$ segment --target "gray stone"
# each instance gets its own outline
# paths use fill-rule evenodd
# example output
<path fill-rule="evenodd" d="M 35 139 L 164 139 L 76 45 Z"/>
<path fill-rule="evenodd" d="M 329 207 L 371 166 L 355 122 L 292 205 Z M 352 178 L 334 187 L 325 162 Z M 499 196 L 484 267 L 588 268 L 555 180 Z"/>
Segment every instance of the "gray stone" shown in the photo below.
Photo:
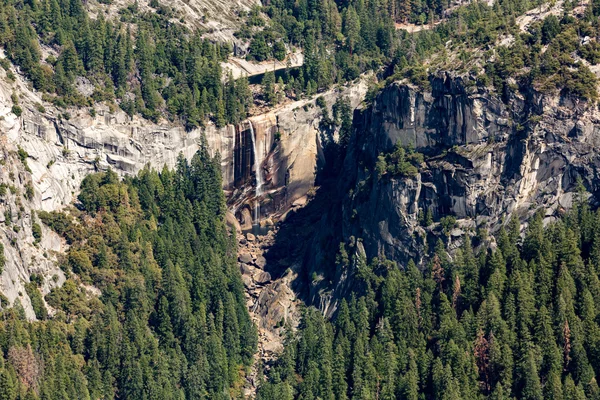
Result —
<path fill-rule="evenodd" d="M 246 275 L 242 275 L 242 280 L 244 284 L 245 287 L 251 289 L 252 287 L 253 289 L 255 285 L 253 280 L 252 277 Z"/>
<path fill-rule="evenodd" d="M 256 269 L 252 266 L 244 263 L 240 263 L 239 265 L 240 267 L 240 271 L 242 275 L 252 275 L 255 271 Z"/>
<path fill-rule="evenodd" d="M 271 281 L 271 277 L 270 273 L 263 271 L 259 271 L 261 272 L 257 272 L 254 276 L 254 281 L 258 284 L 263 284 L 267 283 Z"/>
<path fill-rule="evenodd" d="M 335 185 L 335 198 L 313 200 L 304 207 L 319 207 L 320 216 L 294 226 L 294 230 L 301 233 L 287 240 L 306 241 L 294 262 L 299 274 L 321 273 L 324 262 L 338 250 L 322 243 L 351 243 L 353 238 L 362 240 L 366 259 L 383 256 L 403 266 L 412 259 L 422 268 L 428 260 L 424 246 L 426 236 L 435 241 L 436 237 L 445 239 L 437 223 L 424 229 L 420 226 L 419 211 L 431 211 L 435 222 L 446 216 L 454 216 L 460 228 L 452 231 L 452 249 L 458 248 L 465 233 L 474 234 L 473 220 L 493 233 L 502 221 L 518 214 L 524 230 L 528 219 L 539 208 L 549 210 L 545 223 L 572 206 L 572 194 L 580 177 L 589 193 L 600 193 L 600 112 L 585 101 L 573 97 L 539 93 L 531 87 L 529 93 L 509 94 L 506 103 L 495 92 L 482 88 L 473 93 L 468 92 L 463 78 L 448 73 L 431 77 L 431 90 L 425 91 L 400 82 L 393 83 L 384 88 L 370 106 L 357 110 L 354 115 L 354 131 L 361 133 L 352 137 L 341 172 Z M 397 144 L 428 154 L 415 177 L 389 177 L 385 179 L 370 179 L 371 170 L 379 154 L 391 152 Z M 327 315 L 333 314 L 340 297 L 352 290 L 354 264 L 336 272 L 329 283 L 325 281 L 308 287 L 307 299 Z M 526 120 L 529 110 L 540 116 L 537 124 L 528 124 Z M 589 203 L 600 204 L 600 199 L 592 195 Z M 517 131 L 518 126 L 524 127 L 525 131 Z"/>
<path fill-rule="evenodd" d="M 238 259 L 241 263 L 248 264 L 252 262 L 253 260 L 252 256 L 249 252 L 245 251 L 243 251 L 238 254 Z"/>
<path fill-rule="evenodd" d="M 267 261 L 265 257 L 263 256 L 258 256 L 254 262 L 254 263 L 258 268 L 263 269 L 264 269 L 267 263 Z"/>

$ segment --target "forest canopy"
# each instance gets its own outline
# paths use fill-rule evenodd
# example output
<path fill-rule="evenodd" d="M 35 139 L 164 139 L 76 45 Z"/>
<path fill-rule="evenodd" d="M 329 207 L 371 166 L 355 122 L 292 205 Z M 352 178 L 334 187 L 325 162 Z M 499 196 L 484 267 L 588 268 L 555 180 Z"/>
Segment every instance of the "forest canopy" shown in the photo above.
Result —
<path fill-rule="evenodd" d="M 347 269 L 356 264 L 355 278 L 357 282 L 348 298 L 342 300 L 335 318 L 329 322 L 315 309 L 305 309 L 298 332 L 289 333 L 284 353 L 270 371 L 258 394 L 258 399 L 458 399 L 598 399 L 600 395 L 597 379 L 600 369 L 600 327 L 599 323 L 600 287 L 600 211 L 592 212 L 581 195 L 574 209 L 559 220 L 544 226 L 543 211 L 535 213 L 522 237 L 518 218 L 512 218 L 496 235 L 497 248 L 491 249 L 487 235 L 465 236 L 461 247 L 451 258 L 440 240 L 423 272 L 411 261 L 404 267 L 384 259 L 374 259 L 369 263 L 363 258 L 349 259 L 345 244 L 339 247 L 345 254 L 337 258 L 338 268 Z"/>
<path fill-rule="evenodd" d="M 60 265 L 68 279 L 60 288 L 53 289 L 44 299 L 56 313 L 50 318 L 43 304 L 34 307 L 38 322 L 27 322 L 19 304 L 2 312 L 0 324 L 0 398 L 9 400 L 24 399 L 90 399 L 113 398 L 144 399 L 226 399 L 240 397 L 240 384 L 256 350 L 257 332 L 247 312 L 241 276 L 237 267 L 235 243 L 224 222 L 225 207 L 218 158 L 211 158 L 205 146 L 188 163 L 181 155 L 175 170 L 162 169 L 161 173 L 146 167 L 135 177 L 122 180 L 111 170 L 87 176 L 82 183 L 78 206 L 66 212 L 39 213 L 40 219 L 66 238 L 72 244 Z M 42 301 L 38 279 L 27 287 L 30 298 Z M 100 295 L 85 289 L 92 285 L 101 291 Z"/>

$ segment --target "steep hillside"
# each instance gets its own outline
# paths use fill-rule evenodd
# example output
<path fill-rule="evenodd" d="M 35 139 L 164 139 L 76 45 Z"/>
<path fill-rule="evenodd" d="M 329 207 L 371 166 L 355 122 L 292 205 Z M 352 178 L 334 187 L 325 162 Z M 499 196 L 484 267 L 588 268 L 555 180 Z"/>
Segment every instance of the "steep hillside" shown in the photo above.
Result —
<path fill-rule="evenodd" d="M 232 210 L 240 219 L 253 209 L 256 201 L 263 203 L 263 217 L 284 212 L 293 202 L 302 197 L 314 186 L 316 164 L 324 162 L 319 152 L 323 138 L 318 134 L 323 111 L 314 105 L 315 99 L 303 100 L 278 107 L 266 114 L 255 116 L 238 124 L 218 128 L 213 125 L 188 131 L 174 123 L 154 123 L 139 117 L 131 118 L 121 110 L 113 110 L 104 105 L 95 105 L 93 116 L 89 110 L 72 107 L 61 109 L 46 101 L 19 76 L 14 68 L 0 71 L 0 125 L 3 141 L 2 147 L 7 157 L 4 182 L 24 193 L 28 184 L 34 190 L 31 199 L 22 199 L 23 206 L 31 216 L 37 210 L 56 211 L 72 203 L 79 191 L 79 185 L 86 175 L 110 167 L 120 175 L 133 175 L 148 164 L 158 169 L 175 167 L 178 155 L 182 153 L 188 160 L 192 157 L 205 139 L 213 156 L 219 154 L 224 187 L 235 194 L 230 201 Z M 30 273 L 39 273 L 46 268 L 11 256 L 0 280 L 2 287 L 1 291 L 11 304 L 20 295 L 28 317 L 34 317 L 23 285 L 28 282 Z M 348 98 L 354 108 L 360 102 L 366 90 L 364 82 L 341 89 L 327 92 L 322 95 L 331 109 L 339 97 Z M 257 200 L 252 189 L 256 173 L 254 159 L 259 156 L 260 173 L 265 174 L 265 187 L 267 192 L 263 198 Z M 29 228 L 20 232 L 21 239 L 17 239 L 17 248 L 23 243 L 34 241 Z M 2 241 L 7 252 L 13 252 L 11 242 L 12 228 L 7 226 L 8 235 Z M 260 154 L 256 154 L 250 139 L 250 124 L 254 127 Z M 23 149 L 28 169 L 16 161 L 18 148 Z M 9 167 L 21 167 L 19 178 L 14 168 L 13 177 L 9 179 Z M 54 284 L 51 279 L 55 271 L 46 274 L 50 286 Z M 65 249 L 54 241 L 51 250 Z M 19 117 L 13 111 L 15 106 L 20 110 Z"/>
<path fill-rule="evenodd" d="M 593 0 L 551 2 L 507 0 L 493 2 L 281 0 L 265 2 L 158 1 L 0 0 L 0 398 L 21 399 L 320 399 L 599 399 L 600 293 L 600 215 L 592 210 L 600 204 L 600 119 L 598 81 L 600 70 L 600 2 Z"/>
<path fill-rule="evenodd" d="M 600 360 L 597 356 L 600 277 L 597 267 L 600 244 L 598 198 L 600 133 L 597 128 L 600 115 L 596 104 L 570 95 L 543 94 L 532 88 L 499 96 L 494 91 L 471 84 L 468 77 L 448 73 L 430 77 L 430 91 L 402 82 L 391 83 L 373 98 L 371 105 L 355 112 L 353 133 L 338 171 L 332 171 L 309 203 L 285 221 L 267 255 L 267 270 L 272 274 L 298 275 L 291 285 L 313 307 L 304 311 L 297 332 L 290 331 L 283 355 L 272 364 L 266 383 L 257 391 L 260 400 L 301 398 L 370 399 L 596 399 L 600 391 L 597 382 Z"/>

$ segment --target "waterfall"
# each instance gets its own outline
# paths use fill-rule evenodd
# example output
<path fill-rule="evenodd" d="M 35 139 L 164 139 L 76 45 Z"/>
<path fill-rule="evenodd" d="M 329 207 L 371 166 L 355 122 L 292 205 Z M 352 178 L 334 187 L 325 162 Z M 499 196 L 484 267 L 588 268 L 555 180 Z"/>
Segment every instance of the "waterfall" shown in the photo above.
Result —
<path fill-rule="evenodd" d="M 256 144 L 256 139 L 254 130 L 252 122 L 248 120 L 250 129 L 254 158 L 254 166 L 256 178 L 255 197 L 256 197 L 255 206 L 255 211 L 254 216 L 255 224 L 258 224 L 260 216 L 260 204 L 258 198 L 262 193 L 262 187 L 263 183 L 261 170 L 260 160 Z"/>
<path fill-rule="evenodd" d="M 232 186 L 235 187 L 235 178 L 236 164 L 235 160 L 236 152 L 237 129 L 236 125 L 235 127 L 234 125 L 233 134 L 233 138 L 232 157 L 233 163 L 232 176 L 231 183 L 232 181 Z"/>

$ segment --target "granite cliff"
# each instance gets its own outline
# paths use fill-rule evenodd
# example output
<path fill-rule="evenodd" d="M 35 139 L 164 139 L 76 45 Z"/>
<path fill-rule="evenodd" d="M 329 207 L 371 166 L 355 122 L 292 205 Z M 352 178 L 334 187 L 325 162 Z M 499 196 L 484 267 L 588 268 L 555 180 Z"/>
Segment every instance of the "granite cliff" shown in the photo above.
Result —
<path fill-rule="evenodd" d="M 412 258 L 418 265 L 425 265 L 429 249 L 441 238 L 451 250 L 465 233 L 474 234 L 479 227 L 494 232 L 514 213 L 524 220 L 540 208 L 545 209 L 546 221 L 550 221 L 571 206 L 579 178 L 591 195 L 589 202 L 598 203 L 600 157 L 598 155 L 600 114 L 596 106 L 563 96 L 547 95 L 530 90 L 501 97 L 487 89 L 478 87 L 467 78 L 441 74 L 430 78 L 430 88 L 420 89 L 404 82 L 393 83 L 383 89 L 369 106 L 355 112 L 353 133 L 342 166 L 336 176 L 325 183 L 308 206 L 289 219 L 291 227 L 281 230 L 277 248 L 270 254 L 274 262 L 283 259 L 281 267 L 271 272 L 275 276 L 291 264 L 299 273 L 295 288 L 326 314 L 334 313 L 338 300 L 351 290 L 359 260 L 385 257 L 403 266 Z M 391 152 L 397 144 L 424 154 L 424 160 L 414 177 L 378 175 L 375 167 L 379 155 Z M 349 263 L 337 253 L 341 242 L 352 256 Z M 439 220 L 451 215 L 457 219 L 442 227 Z M 434 222 L 426 225 L 422 217 L 429 214 Z"/>

